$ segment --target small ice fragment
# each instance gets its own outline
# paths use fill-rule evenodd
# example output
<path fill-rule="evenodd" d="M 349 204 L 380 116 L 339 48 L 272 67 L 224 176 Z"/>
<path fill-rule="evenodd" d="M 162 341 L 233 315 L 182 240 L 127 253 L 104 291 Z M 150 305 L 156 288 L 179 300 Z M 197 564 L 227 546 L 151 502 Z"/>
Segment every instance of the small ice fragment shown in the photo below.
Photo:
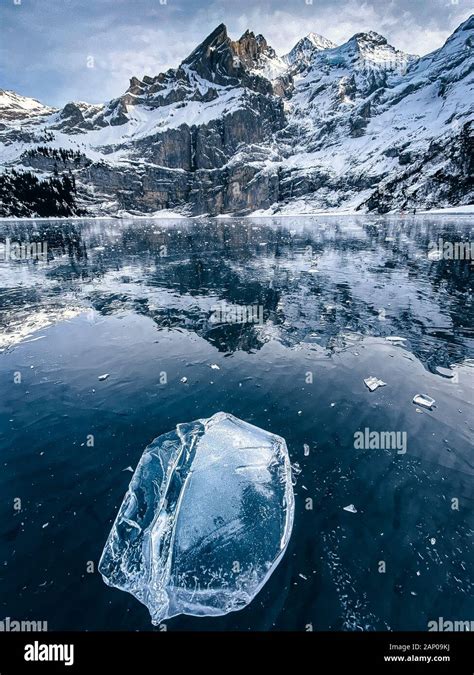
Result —
<path fill-rule="evenodd" d="M 431 545 L 435 545 L 436 544 L 436 540 L 435 538 L 431 538 L 430 541 Z"/>
<path fill-rule="evenodd" d="M 385 382 L 373 376 L 371 376 L 363 380 L 365 384 L 371 392 L 376 390 L 379 387 L 386 386 Z"/>
<path fill-rule="evenodd" d="M 307 580 L 307 576 L 306 576 L 301 573 L 299 573 L 299 577 L 300 577 L 305 580 Z"/>
<path fill-rule="evenodd" d="M 302 472 L 302 470 L 298 462 L 294 462 L 291 466 L 292 474 L 293 478 L 293 482 L 294 486 L 296 484 L 296 480 L 295 480 Z"/>
<path fill-rule="evenodd" d="M 406 341 L 406 338 L 398 336 L 386 336 L 385 340 L 395 344 L 398 343 L 402 343 Z"/>
<path fill-rule="evenodd" d="M 348 505 L 342 509 L 344 510 L 351 513 L 357 513 L 357 510 L 353 503 Z"/>
<path fill-rule="evenodd" d="M 216 364 L 211 364 L 211 369 L 218 370 L 220 370 L 220 367 Z"/>
<path fill-rule="evenodd" d="M 293 528 L 294 498 L 290 460 L 284 439 L 238 419 L 221 411 L 210 418 L 177 425 L 176 429 L 155 439 L 145 450 L 138 464 L 101 556 L 99 568 L 105 583 L 130 593 L 148 607 L 153 625 L 180 614 L 199 616 L 220 616 L 246 607 L 264 585 L 284 555 Z"/>
<path fill-rule="evenodd" d="M 108 379 L 109 375 L 107 372 L 106 374 L 100 375 L 98 378 L 99 381 L 103 381 L 107 379 Z"/>
<path fill-rule="evenodd" d="M 413 399 L 413 403 L 420 406 L 430 409 L 431 409 L 435 402 L 435 399 L 434 399 L 429 396 L 425 394 L 417 394 Z"/>
<path fill-rule="evenodd" d="M 182 383 L 187 383 L 188 380 L 187 377 L 182 377 L 180 381 Z"/>
<path fill-rule="evenodd" d="M 46 528 L 49 524 L 49 522 L 46 523 L 42 525 L 42 529 Z"/>
<path fill-rule="evenodd" d="M 308 444 L 304 444 L 304 456 L 309 456 L 310 452 L 310 448 Z"/>
<path fill-rule="evenodd" d="M 122 472 L 129 471 L 133 473 L 133 468 L 130 466 L 129 466 L 121 471 L 124 471 Z"/>

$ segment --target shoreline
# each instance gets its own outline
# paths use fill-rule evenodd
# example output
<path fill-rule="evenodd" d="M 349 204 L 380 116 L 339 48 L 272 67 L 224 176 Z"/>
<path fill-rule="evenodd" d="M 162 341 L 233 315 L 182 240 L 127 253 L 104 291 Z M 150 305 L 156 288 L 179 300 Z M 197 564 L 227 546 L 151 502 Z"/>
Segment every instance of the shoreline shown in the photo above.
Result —
<path fill-rule="evenodd" d="M 192 216 L 187 216 L 176 213 L 168 213 L 162 215 L 158 213 L 138 215 L 134 214 L 126 214 L 102 216 L 54 216 L 46 217 L 32 216 L 18 217 L 12 216 L 0 217 L 0 222 L 41 221 L 56 221 L 61 222 L 65 221 L 102 220 L 189 220 L 210 219 L 217 220 L 244 219 L 295 218 L 331 217 L 398 218 L 411 218 L 419 216 L 447 215 L 454 216 L 465 216 L 474 215 L 474 204 L 468 205 L 427 210 L 421 210 L 414 213 L 390 212 L 385 214 L 369 213 L 362 213 L 355 211 L 331 211 L 297 212 L 290 214 L 248 214 L 243 216 L 228 214 L 220 214 L 214 217 L 207 214 Z"/>

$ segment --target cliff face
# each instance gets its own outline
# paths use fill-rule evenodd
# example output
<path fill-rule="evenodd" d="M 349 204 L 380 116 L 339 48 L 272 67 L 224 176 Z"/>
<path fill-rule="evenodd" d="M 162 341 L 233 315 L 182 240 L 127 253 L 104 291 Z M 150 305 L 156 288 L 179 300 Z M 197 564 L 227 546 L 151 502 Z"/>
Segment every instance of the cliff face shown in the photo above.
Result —
<path fill-rule="evenodd" d="M 474 16 L 456 31 L 441 49 L 421 59 L 398 51 L 376 32 L 360 33 L 339 47 L 313 33 L 301 40 L 289 54 L 280 58 L 262 36 L 247 31 L 238 41 L 231 40 L 221 24 L 177 67 L 155 77 L 133 78 L 126 93 L 102 107 L 72 102 L 55 111 L 11 92 L 0 92 L 0 163 L 5 172 L 15 168 L 32 171 L 40 179 L 55 172 L 74 176 L 77 207 L 90 214 L 147 213 L 168 210 L 189 215 L 311 212 L 322 209 L 354 209 L 384 212 L 406 208 L 447 206 L 473 202 Z M 0 215 L 9 215 L 8 206 L 0 203 Z"/>

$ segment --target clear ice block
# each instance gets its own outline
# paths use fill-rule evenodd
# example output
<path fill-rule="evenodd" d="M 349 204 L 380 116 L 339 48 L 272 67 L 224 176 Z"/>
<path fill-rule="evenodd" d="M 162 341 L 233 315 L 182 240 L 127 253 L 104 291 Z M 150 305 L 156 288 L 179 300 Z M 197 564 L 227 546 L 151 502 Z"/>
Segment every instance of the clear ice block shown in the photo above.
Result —
<path fill-rule="evenodd" d="M 99 565 L 105 583 L 131 593 L 149 609 L 152 623 L 156 625 L 176 615 L 217 616 L 241 609 L 250 603 L 269 578 L 283 556 L 291 534 L 294 515 L 294 499 L 290 461 L 284 439 L 238 419 L 221 411 L 210 418 L 178 425 L 174 431 L 156 438 L 145 450 L 136 469 L 103 551 Z"/>

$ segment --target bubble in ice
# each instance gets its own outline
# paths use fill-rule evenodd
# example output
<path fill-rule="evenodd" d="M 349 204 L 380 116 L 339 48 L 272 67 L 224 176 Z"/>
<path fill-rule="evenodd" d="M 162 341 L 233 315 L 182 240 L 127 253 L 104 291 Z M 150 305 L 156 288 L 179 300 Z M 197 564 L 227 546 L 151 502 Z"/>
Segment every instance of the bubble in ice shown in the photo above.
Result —
<path fill-rule="evenodd" d="M 286 549 L 292 530 L 294 514 L 294 499 L 290 461 L 284 439 L 221 411 L 210 418 L 177 425 L 176 430 L 158 437 L 145 450 L 136 469 L 103 551 L 99 565 L 105 583 L 130 593 L 146 606 L 155 625 L 176 615 L 215 616 L 242 609 L 250 603 L 276 568 Z"/>

